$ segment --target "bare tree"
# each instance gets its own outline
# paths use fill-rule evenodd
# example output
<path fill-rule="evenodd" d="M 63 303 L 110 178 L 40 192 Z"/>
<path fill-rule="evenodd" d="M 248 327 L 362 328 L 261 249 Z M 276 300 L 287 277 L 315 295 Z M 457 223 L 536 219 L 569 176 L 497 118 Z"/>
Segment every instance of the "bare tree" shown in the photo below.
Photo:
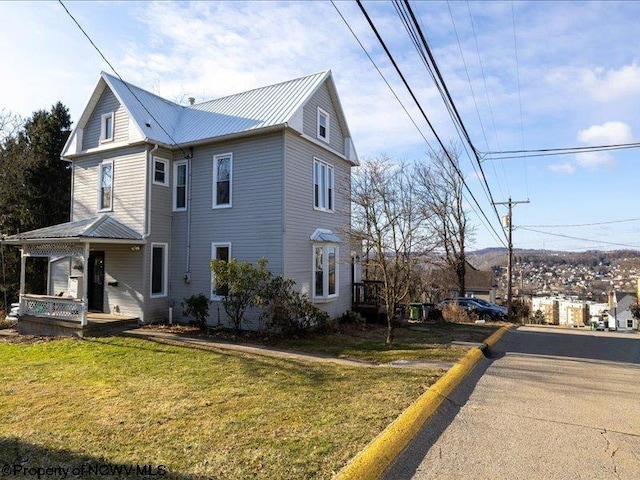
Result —
<path fill-rule="evenodd" d="M 387 157 L 383 156 L 371 161 L 364 162 L 353 177 L 352 184 L 353 224 L 355 229 L 361 232 L 367 245 L 366 260 L 368 272 L 382 282 L 381 296 L 386 308 L 387 324 L 386 344 L 392 343 L 394 334 L 394 319 L 397 304 L 407 297 L 416 266 L 424 253 L 430 249 L 429 237 L 426 233 L 426 219 L 417 199 L 413 169 L 409 169 L 405 164 L 395 164 Z"/>
<path fill-rule="evenodd" d="M 466 255 L 465 251 L 466 245 L 473 237 L 473 227 L 469 225 L 464 203 L 463 190 L 464 186 L 459 163 L 461 151 L 459 146 L 452 145 L 448 150 L 430 154 L 431 163 L 421 165 L 417 167 L 416 175 L 422 214 L 428 221 L 433 234 L 437 237 L 439 246 L 442 250 L 444 263 L 446 267 L 454 272 L 456 287 L 460 296 L 464 296 L 466 291 Z"/>

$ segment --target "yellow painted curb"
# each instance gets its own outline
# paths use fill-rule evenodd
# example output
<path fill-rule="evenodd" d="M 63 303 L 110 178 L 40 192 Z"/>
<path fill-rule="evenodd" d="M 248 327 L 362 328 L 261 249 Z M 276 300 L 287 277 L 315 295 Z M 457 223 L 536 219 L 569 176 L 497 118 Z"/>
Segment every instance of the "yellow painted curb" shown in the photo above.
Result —
<path fill-rule="evenodd" d="M 478 348 L 473 348 L 441 378 L 424 393 L 381 433 L 374 439 L 358 454 L 335 476 L 333 480 L 358 480 L 379 479 L 385 470 L 411 441 L 422 427 L 428 418 L 432 416 L 443 401 L 458 385 L 483 357 L 482 351 Z M 510 327 L 508 326 L 500 329 L 490 336 L 485 342 L 489 347 L 493 346 Z"/>

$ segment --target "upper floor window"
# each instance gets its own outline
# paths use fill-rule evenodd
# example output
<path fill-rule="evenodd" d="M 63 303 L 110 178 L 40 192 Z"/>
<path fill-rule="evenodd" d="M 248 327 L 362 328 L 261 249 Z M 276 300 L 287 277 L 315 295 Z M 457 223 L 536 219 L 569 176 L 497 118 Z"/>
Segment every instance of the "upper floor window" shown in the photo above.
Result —
<path fill-rule="evenodd" d="M 114 137 L 114 113 L 110 112 L 101 116 L 101 126 L 100 141 L 103 142 L 113 141 Z"/>
<path fill-rule="evenodd" d="M 164 186 L 168 185 L 168 170 L 169 160 L 153 157 L 153 183 L 158 185 L 162 185 Z"/>
<path fill-rule="evenodd" d="M 213 201 L 212 208 L 232 207 L 232 153 L 227 154 L 219 155 L 214 156 L 213 165 Z"/>
<path fill-rule="evenodd" d="M 211 259 L 220 260 L 226 262 L 230 260 L 231 244 L 229 243 L 212 243 L 211 255 Z M 215 276 L 212 271 L 212 280 L 211 285 L 212 285 L 210 297 L 211 300 L 220 300 L 227 295 L 229 287 L 228 284 L 221 284 L 220 282 L 216 282 Z"/>
<path fill-rule="evenodd" d="M 334 171 L 332 166 L 317 159 L 314 159 L 313 167 L 314 187 L 314 208 L 326 211 L 334 211 Z"/>
<path fill-rule="evenodd" d="M 318 106 L 317 117 L 317 137 L 322 140 L 328 143 L 329 142 L 330 124 L 330 117 L 328 113 L 319 107 Z"/>
<path fill-rule="evenodd" d="M 98 204 L 98 210 L 103 211 L 107 211 L 112 210 L 113 206 L 113 162 L 109 161 L 101 162 L 99 169 L 99 181 Z"/>
<path fill-rule="evenodd" d="M 167 295 L 168 258 L 167 251 L 168 245 L 165 243 L 152 243 L 151 252 L 151 297 L 161 297 Z"/>
<path fill-rule="evenodd" d="M 174 163 L 174 167 L 173 176 L 174 180 L 173 197 L 173 211 L 185 211 L 187 208 L 188 173 L 188 160 L 182 160 Z"/>

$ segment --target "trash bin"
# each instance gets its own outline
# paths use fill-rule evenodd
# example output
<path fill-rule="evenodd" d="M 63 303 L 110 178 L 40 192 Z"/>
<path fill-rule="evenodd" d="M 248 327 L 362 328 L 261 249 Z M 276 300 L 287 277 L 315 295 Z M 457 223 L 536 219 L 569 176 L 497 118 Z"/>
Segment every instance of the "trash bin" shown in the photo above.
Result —
<path fill-rule="evenodd" d="M 422 320 L 423 305 L 420 303 L 411 303 L 410 306 L 410 319 L 413 320 Z"/>

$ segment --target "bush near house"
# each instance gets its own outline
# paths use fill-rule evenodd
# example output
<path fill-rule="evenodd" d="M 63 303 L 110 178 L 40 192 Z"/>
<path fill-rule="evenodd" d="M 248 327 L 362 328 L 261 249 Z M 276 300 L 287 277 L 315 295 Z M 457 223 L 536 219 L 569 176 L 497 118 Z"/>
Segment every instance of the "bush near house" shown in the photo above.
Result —
<path fill-rule="evenodd" d="M 183 311 L 183 315 L 194 319 L 199 326 L 201 331 L 205 332 L 207 327 L 206 325 L 206 321 L 209 315 L 209 299 L 204 294 L 200 293 L 200 294 L 191 296 L 184 299 L 184 301 L 180 303 L 184 309 Z"/>

